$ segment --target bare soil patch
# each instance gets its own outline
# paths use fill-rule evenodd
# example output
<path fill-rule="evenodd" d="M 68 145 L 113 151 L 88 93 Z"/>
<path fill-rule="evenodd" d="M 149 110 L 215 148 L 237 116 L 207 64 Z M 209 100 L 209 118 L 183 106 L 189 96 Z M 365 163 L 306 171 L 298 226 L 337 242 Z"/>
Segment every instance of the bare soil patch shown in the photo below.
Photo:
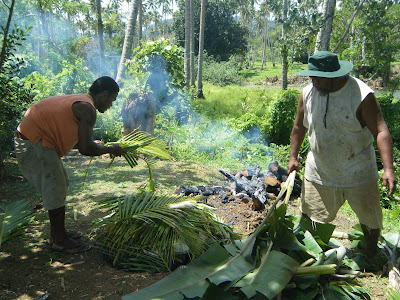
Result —
<path fill-rule="evenodd" d="M 35 220 L 26 227 L 22 235 L 3 244 L 0 250 L 0 300 L 17 299 L 23 300 L 40 299 L 118 299 L 127 294 L 150 285 L 165 277 L 168 273 L 151 274 L 147 273 L 134 273 L 114 268 L 102 255 L 96 247 L 86 253 L 73 255 L 52 251 L 47 242 L 49 227 L 47 212 L 43 209 L 39 209 L 35 211 Z M 84 187 L 82 189 L 82 179 L 87 167 L 88 158 L 78 157 L 74 159 L 68 158 L 65 163 L 71 184 L 67 202 L 66 224 L 68 229 L 78 230 L 84 233 L 83 242 L 92 243 L 90 235 L 92 223 L 95 219 L 104 216 L 105 212 L 94 209 L 94 204 L 104 196 L 134 192 L 138 187 L 143 186 L 147 179 L 147 169 L 140 165 L 134 169 L 127 168 L 123 162 L 105 170 L 109 160 L 104 158 L 99 158 L 93 161 Z M 212 170 L 187 162 L 160 162 L 154 167 L 154 177 L 157 189 L 173 192 L 179 184 L 192 185 L 223 185 L 227 182 L 217 170 Z M 232 226 L 236 231 L 245 235 L 249 234 L 260 224 L 267 213 L 267 209 L 258 211 L 253 210 L 251 203 L 236 199 L 223 203 L 219 197 L 212 195 L 206 199 L 207 203 L 214 207 L 217 215 L 227 224 Z M 7 165 L 13 176 L 0 183 L 0 200 L 29 199 L 33 204 L 39 200 L 39 196 L 19 173 L 15 160 L 11 158 Z M 360 279 L 359 283 L 368 289 L 376 300 L 385 300 L 384 293 L 388 278 L 382 278 L 378 275 L 370 274 L 366 278 Z M 356 222 L 345 215 L 341 213 L 335 221 L 339 231 L 348 231 Z M 292 200 L 289 205 L 289 212 L 295 216 L 298 212 L 298 200 Z M 74 219 L 74 209 L 77 213 Z"/>

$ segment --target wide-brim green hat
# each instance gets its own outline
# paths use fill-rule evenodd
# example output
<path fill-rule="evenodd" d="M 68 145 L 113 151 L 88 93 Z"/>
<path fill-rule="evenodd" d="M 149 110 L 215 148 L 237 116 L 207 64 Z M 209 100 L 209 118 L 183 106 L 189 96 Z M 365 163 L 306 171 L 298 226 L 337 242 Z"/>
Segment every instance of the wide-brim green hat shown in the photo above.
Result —
<path fill-rule="evenodd" d="M 340 77 L 345 75 L 349 73 L 353 68 L 353 64 L 350 62 L 342 60 L 339 60 L 337 55 L 328 51 L 320 51 L 309 57 L 308 64 L 308 69 L 295 73 L 298 75 L 305 76 L 322 77 L 331 78 Z"/>

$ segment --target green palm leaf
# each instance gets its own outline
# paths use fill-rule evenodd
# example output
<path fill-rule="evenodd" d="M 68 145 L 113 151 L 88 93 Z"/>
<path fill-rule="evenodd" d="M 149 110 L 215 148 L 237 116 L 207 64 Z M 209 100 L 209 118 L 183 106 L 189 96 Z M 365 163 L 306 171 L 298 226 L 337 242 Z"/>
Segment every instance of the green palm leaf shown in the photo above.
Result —
<path fill-rule="evenodd" d="M 141 159 L 147 164 L 149 175 L 149 190 L 154 191 L 154 185 L 152 175 L 152 168 L 154 164 L 152 158 L 156 157 L 164 159 L 173 159 L 169 152 L 165 143 L 157 138 L 152 136 L 145 132 L 140 131 L 136 129 L 131 132 L 116 142 L 112 142 L 105 144 L 108 146 L 115 144 L 119 144 L 126 152 L 123 156 L 129 165 L 132 168 L 138 165 L 138 160 Z M 82 186 L 84 185 L 92 159 L 91 159 L 86 169 L 84 178 Z M 111 155 L 111 161 L 109 165 L 113 163 L 115 156 Z"/>
<path fill-rule="evenodd" d="M 18 233 L 18 229 L 22 226 L 28 223 L 31 219 L 32 210 L 30 202 L 25 200 L 20 200 L 15 202 L 7 201 L 0 201 L 0 245 L 14 236 Z"/>
<path fill-rule="evenodd" d="M 217 240 L 228 241 L 232 236 L 237 237 L 230 228 L 216 220 L 215 215 L 209 207 L 198 203 L 194 200 L 177 196 L 163 195 L 159 196 L 151 192 L 142 192 L 136 195 L 127 195 L 123 198 L 112 198 L 104 200 L 102 205 L 110 208 L 111 214 L 101 220 L 96 226 L 100 228 L 96 236 L 102 250 L 113 258 L 114 264 L 117 265 L 135 256 L 145 257 L 145 261 L 158 259 L 157 264 L 149 263 L 150 267 L 144 270 L 152 269 L 154 265 L 163 265 L 163 270 L 170 270 L 173 265 L 178 262 L 177 248 L 182 247 L 186 249 L 187 253 L 191 259 L 205 252 L 211 242 Z M 135 262 L 141 262 L 138 258 Z"/>

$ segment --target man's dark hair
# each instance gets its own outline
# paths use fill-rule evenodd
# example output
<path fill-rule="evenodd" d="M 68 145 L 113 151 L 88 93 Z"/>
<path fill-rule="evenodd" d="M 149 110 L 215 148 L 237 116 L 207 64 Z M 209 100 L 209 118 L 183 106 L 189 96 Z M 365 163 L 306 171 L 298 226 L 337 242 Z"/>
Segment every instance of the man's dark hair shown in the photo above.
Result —
<path fill-rule="evenodd" d="M 104 91 L 108 91 L 110 95 L 111 94 L 118 93 L 119 91 L 119 87 L 115 80 L 108 76 L 103 76 L 95 80 L 89 89 L 89 93 L 92 95 L 96 95 L 103 92 Z"/>

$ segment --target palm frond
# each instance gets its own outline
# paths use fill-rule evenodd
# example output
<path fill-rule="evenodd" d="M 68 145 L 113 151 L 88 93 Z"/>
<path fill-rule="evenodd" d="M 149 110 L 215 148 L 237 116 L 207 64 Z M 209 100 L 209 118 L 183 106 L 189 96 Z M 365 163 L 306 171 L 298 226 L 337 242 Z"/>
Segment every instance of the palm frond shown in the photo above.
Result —
<path fill-rule="evenodd" d="M 158 157 L 164 159 L 173 159 L 169 152 L 166 144 L 160 140 L 154 137 L 147 133 L 136 129 L 124 136 L 116 142 L 111 142 L 106 145 L 119 144 L 124 150 L 125 148 L 126 152 L 123 156 L 129 165 L 132 168 L 138 165 L 138 160 L 140 159 L 144 160 L 148 167 L 149 173 L 149 190 L 154 192 L 154 185 L 152 175 L 152 162 L 151 157 Z M 115 157 L 111 155 L 111 160 L 110 165 L 111 165 Z"/>
<path fill-rule="evenodd" d="M 184 246 L 187 250 L 190 258 L 194 258 L 206 251 L 210 243 L 217 240 L 222 242 L 227 241 L 232 237 L 239 237 L 229 227 L 219 222 L 210 208 L 203 204 L 199 204 L 195 200 L 178 196 L 164 195 L 156 195 L 151 192 L 142 192 L 136 195 L 126 195 L 125 197 L 109 199 L 108 205 L 111 209 L 112 213 L 96 225 L 100 228 L 95 238 L 100 244 L 103 251 L 107 251 L 110 256 L 123 253 L 125 255 L 130 252 L 135 255 L 147 253 L 151 253 L 152 257 L 155 255 L 168 271 L 177 260 L 176 250 L 177 245 Z"/>
<path fill-rule="evenodd" d="M 19 229 L 24 225 L 28 223 L 31 219 L 32 210 L 30 202 L 25 200 L 20 200 L 15 202 L 7 201 L 1 201 L 0 204 L 0 248 L 3 243 L 11 238 L 17 234 Z"/>

